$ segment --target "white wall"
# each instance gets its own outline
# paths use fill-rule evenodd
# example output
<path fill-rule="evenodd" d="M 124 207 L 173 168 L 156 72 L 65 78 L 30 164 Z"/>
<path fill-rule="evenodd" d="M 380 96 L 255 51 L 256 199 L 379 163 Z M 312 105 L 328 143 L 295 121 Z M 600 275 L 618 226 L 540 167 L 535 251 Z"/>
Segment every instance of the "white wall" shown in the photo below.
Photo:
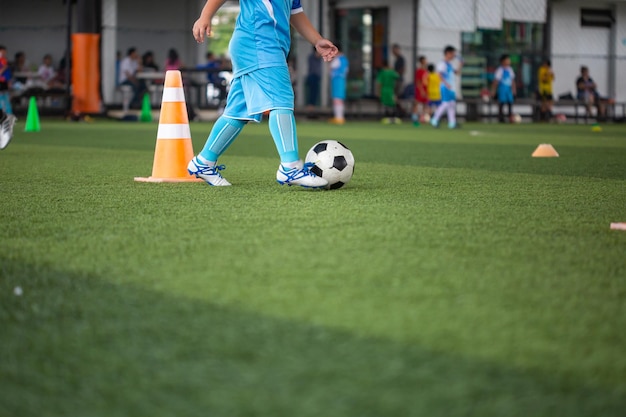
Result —
<path fill-rule="evenodd" d="M 557 2 L 552 4 L 552 24 L 551 37 L 552 61 L 555 74 L 554 92 L 557 96 L 567 92 L 574 94 L 576 89 L 575 82 L 580 73 L 580 67 L 584 65 L 589 67 L 590 74 L 598 86 L 598 91 L 603 95 L 609 94 L 609 66 L 610 44 L 610 30 L 605 28 L 598 28 L 580 27 L 580 7 L 590 8 L 590 7 L 607 9 L 612 8 L 610 4 L 603 2 L 592 2 L 572 1 L 570 2 Z"/>
<path fill-rule="evenodd" d="M 622 102 L 626 101 L 626 3 L 622 3 L 617 6 L 616 13 L 616 34 L 615 51 L 614 51 L 616 58 L 616 100 Z"/>
<path fill-rule="evenodd" d="M 56 66 L 65 53 L 66 37 L 66 9 L 61 0 L 57 1 L 41 0 L 0 0 L 0 44 L 5 45 L 11 62 L 15 53 L 19 51 L 25 52 L 28 64 L 38 67 L 41 63 L 43 56 L 48 53 L 52 54 Z"/>

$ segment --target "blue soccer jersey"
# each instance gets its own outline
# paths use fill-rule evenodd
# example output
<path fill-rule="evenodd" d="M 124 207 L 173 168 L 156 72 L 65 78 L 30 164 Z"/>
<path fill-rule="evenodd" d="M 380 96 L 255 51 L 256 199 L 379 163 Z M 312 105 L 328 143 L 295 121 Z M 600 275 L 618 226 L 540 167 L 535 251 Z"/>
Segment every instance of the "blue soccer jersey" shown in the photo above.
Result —
<path fill-rule="evenodd" d="M 229 46 L 233 67 L 233 76 L 237 77 L 257 69 L 285 65 L 291 42 L 290 27 L 290 16 L 304 11 L 299 0 L 240 0 L 240 11 Z"/>
<path fill-rule="evenodd" d="M 456 100 L 456 75 L 455 70 L 453 66 L 450 62 L 446 61 L 441 61 L 437 66 L 437 71 L 445 82 L 446 83 L 442 82 L 440 88 L 441 88 L 442 102 L 452 101 Z"/>
<path fill-rule="evenodd" d="M 511 67 L 498 67 L 494 75 L 496 80 L 498 81 L 497 90 L 498 101 L 502 103 L 509 103 L 513 102 L 513 83 L 515 79 L 515 73 Z"/>

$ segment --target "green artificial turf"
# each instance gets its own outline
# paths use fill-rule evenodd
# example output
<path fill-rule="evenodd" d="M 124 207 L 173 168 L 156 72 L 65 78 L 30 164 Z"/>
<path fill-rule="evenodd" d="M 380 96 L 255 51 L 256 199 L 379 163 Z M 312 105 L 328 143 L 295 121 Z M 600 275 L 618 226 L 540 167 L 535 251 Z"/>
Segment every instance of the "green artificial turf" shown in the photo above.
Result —
<path fill-rule="evenodd" d="M 611 222 L 626 222 L 626 125 L 607 125 L 602 133 L 592 133 L 589 126 L 468 124 L 461 131 L 355 122 L 339 127 L 319 123 L 299 122 L 301 154 L 321 139 L 339 139 L 351 148 L 357 161 L 354 179 L 343 190 L 318 192 L 282 187 L 274 182 L 278 161 L 266 124 L 249 126 L 223 157 L 230 188 L 212 188 L 203 184 L 149 184 L 133 182 L 133 177 L 150 175 L 157 125 L 98 121 L 90 124 L 42 121 L 41 133 L 23 133 L 24 123 L 18 124 L 14 141 L 0 155 L 0 416 L 99 416 L 336 417 L 567 416 L 620 417 L 626 411 L 626 232 L 608 230 Z M 537 159 L 529 156 L 539 143 L 553 143 L 561 158 Z M 195 150 L 200 150 L 211 124 L 192 124 Z"/>

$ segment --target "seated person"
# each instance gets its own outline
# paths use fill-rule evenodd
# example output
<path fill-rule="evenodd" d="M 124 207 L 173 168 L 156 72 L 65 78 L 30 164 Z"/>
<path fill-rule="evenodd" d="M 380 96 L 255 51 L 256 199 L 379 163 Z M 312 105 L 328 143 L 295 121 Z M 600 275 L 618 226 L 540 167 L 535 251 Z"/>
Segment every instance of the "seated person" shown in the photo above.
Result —
<path fill-rule="evenodd" d="M 591 108 L 595 105 L 598 111 L 598 116 L 603 117 L 605 113 L 605 109 L 602 101 L 597 91 L 597 85 L 594 80 L 590 76 L 588 67 L 582 65 L 581 70 L 581 76 L 576 80 L 577 94 L 577 99 L 585 104 L 586 112 L 588 116 L 591 115 Z"/>
<path fill-rule="evenodd" d="M 146 89 L 145 82 L 144 82 L 136 77 L 137 72 L 140 71 L 141 67 L 139 60 L 139 56 L 136 48 L 132 47 L 127 50 L 127 56 L 120 62 L 120 85 L 127 85 L 133 88 L 133 97 L 130 103 L 130 107 L 138 107 L 142 96 Z"/>
<path fill-rule="evenodd" d="M 46 54 L 43 59 L 43 61 L 38 70 L 38 75 L 42 83 L 48 88 L 50 83 L 56 77 L 56 72 L 52 64 L 52 57 L 50 54 Z"/>

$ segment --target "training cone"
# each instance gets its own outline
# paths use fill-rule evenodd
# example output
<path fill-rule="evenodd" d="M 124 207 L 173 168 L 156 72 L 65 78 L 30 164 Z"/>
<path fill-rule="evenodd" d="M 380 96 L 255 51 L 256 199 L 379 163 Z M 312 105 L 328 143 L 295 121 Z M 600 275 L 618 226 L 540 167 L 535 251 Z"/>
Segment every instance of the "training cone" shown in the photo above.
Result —
<path fill-rule="evenodd" d="M 535 150 L 532 154 L 532 157 L 559 157 L 559 155 L 553 146 L 549 144 L 540 144 Z"/>
<path fill-rule="evenodd" d="M 151 122 L 152 120 L 152 114 L 151 107 L 150 98 L 149 94 L 144 94 L 142 103 L 142 107 L 140 116 L 139 120 L 142 122 Z"/>
<path fill-rule="evenodd" d="M 602 128 L 598 123 L 594 123 L 591 128 L 592 132 L 602 132 Z"/>
<path fill-rule="evenodd" d="M 39 114 L 37 106 L 36 97 L 30 97 L 25 128 L 25 132 L 40 132 L 40 125 Z"/>
<path fill-rule="evenodd" d="M 152 173 L 151 177 L 135 177 L 134 181 L 159 183 L 166 182 L 201 182 L 202 180 L 189 175 L 187 171 L 187 165 L 194 156 L 181 73 L 177 69 L 166 72 L 159 122 Z"/>

